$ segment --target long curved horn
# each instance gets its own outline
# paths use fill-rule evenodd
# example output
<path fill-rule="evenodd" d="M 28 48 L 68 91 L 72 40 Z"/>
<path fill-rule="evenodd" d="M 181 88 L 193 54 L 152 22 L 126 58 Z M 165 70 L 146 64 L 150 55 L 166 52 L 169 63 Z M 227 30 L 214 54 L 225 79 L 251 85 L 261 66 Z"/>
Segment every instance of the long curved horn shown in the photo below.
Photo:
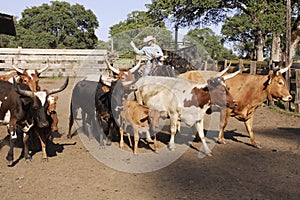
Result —
<path fill-rule="evenodd" d="M 141 63 L 141 59 L 140 59 L 136 66 L 135 66 L 129 70 L 132 74 L 133 73 L 139 68 Z"/>
<path fill-rule="evenodd" d="M 67 86 L 69 82 L 69 76 L 68 76 L 65 82 L 61 87 L 53 89 L 47 91 L 48 93 L 48 95 L 50 95 L 63 91 Z"/>
<path fill-rule="evenodd" d="M 26 96 L 32 98 L 34 97 L 34 93 L 32 91 L 28 90 L 23 90 L 18 87 L 20 86 L 16 84 L 16 81 L 14 77 L 13 78 L 13 84 L 15 88 L 17 93 L 21 95 Z"/>
<path fill-rule="evenodd" d="M 280 73 L 282 74 L 289 70 L 289 69 L 292 65 L 293 64 L 293 60 L 291 60 L 289 64 L 290 65 L 284 68 L 279 70 Z"/>
<path fill-rule="evenodd" d="M 111 66 L 109 62 L 105 56 L 105 60 L 106 64 L 110 70 L 117 74 L 121 73 L 120 72 L 119 70 Z"/>
<path fill-rule="evenodd" d="M 239 70 L 233 73 L 227 74 L 223 76 L 224 80 L 226 80 L 232 78 L 241 72 L 241 70 Z"/>
<path fill-rule="evenodd" d="M 105 85 L 110 87 L 112 82 L 115 81 L 119 80 L 114 78 L 113 78 L 102 75 L 100 75 L 100 77 L 99 82 L 103 83 Z"/>
<path fill-rule="evenodd" d="M 18 72 L 22 74 L 24 74 L 24 70 L 21 69 L 16 67 L 17 66 L 12 65 L 12 68 Z"/>
<path fill-rule="evenodd" d="M 47 67 L 45 67 L 36 71 L 38 72 L 36 73 L 40 74 L 45 71 L 50 67 L 49 62 L 48 62 L 46 66 Z"/>
<path fill-rule="evenodd" d="M 224 75 L 229 69 L 230 65 L 228 66 L 223 70 L 215 75 L 214 77 L 217 78 L 215 77 L 220 77 Z"/>

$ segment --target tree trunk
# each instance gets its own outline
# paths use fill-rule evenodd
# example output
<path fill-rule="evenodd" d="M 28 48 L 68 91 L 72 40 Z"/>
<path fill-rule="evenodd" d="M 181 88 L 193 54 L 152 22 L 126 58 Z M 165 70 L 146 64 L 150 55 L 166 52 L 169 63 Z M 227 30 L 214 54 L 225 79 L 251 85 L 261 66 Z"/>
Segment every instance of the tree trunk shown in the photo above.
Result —
<path fill-rule="evenodd" d="M 290 52 L 291 58 L 295 55 L 298 44 L 299 44 L 300 38 L 298 35 L 297 37 L 293 38 L 295 39 L 291 41 Z"/>
<path fill-rule="evenodd" d="M 263 54 L 264 42 L 264 38 L 261 31 L 258 31 L 256 43 L 255 48 L 256 46 L 256 60 L 259 61 L 263 61 Z"/>
<path fill-rule="evenodd" d="M 263 45 L 257 45 L 256 48 L 256 53 L 257 51 L 256 55 L 257 57 L 256 56 L 257 59 L 255 60 L 259 61 L 263 61 Z"/>
<path fill-rule="evenodd" d="M 282 53 L 281 46 L 280 47 L 281 43 L 281 39 L 280 35 L 278 35 L 274 33 L 273 32 L 272 38 L 271 55 L 271 61 L 279 62 L 281 58 Z"/>

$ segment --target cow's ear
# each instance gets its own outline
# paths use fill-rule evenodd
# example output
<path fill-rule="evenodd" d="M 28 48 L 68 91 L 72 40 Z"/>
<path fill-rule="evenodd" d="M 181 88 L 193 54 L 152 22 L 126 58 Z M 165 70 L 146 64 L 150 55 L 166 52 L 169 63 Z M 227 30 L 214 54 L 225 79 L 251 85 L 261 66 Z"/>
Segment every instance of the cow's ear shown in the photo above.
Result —
<path fill-rule="evenodd" d="M 268 81 L 268 85 L 271 84 L 272 80 L 275 76 L 274 72 L 275 71 L 271 70 L 269 71 L 269 75 L 268 79 L 269 77 Z"/>

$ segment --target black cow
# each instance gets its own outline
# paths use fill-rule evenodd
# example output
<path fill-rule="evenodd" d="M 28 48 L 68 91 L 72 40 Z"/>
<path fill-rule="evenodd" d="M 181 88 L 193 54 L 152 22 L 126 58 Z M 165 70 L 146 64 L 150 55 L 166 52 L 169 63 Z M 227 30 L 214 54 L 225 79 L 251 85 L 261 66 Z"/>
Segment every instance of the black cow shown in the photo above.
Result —
<path fill-rule="evenodd" d="M 16 129 L 17 131 L 17 125 L 23 130 L 24 134 L 23 143 L 24 141 L 24 155 L 25 159 L 30 159 L 27 142 L 29 135 L 27 134 L 30 129 L 34 124 L 39 127 L 47 127 L 49 124 L 46 118 L 46 112 L 43 105 L 46 100 L 44 92 L 32 92 L 27 85 L 14 83 L 14 84 L 8 83 L 10 82 L 0 80 L 0 120 L 5 123 L 8 123 L 8 132 L 10 135 L 10 147 L 6 158 L 8 161 L 8 166 L 13 166 L 14 152 L 13 150 L 14 146 L 14 142 L 17 137 Z"/>
<path fill-rule="evenodd" d="M 89 122 L 93 130 L 95 130 L 97 126 L 95 116 L 95 95 L 98 82 L 94 81 L 84 80 L 80 80 L 75 86 L 72 92 L 71 102 L 70 107 L 69 128 L 68 134 L 67 136 L 69 139 L 73 137 L 72 136 L 71 130 L 74 123 L 74 118 L 76 118 L 78 110 L 81 109 L 82 123 L 82 128 L 84 133 L 89 134 L 89 133 L 87 129 L 86 123 Z"/>
<path fill-rule="evenodd" d="M 46 150 L 46 145 L 52 132 L 52 127 L 51 127 L 53 120 L 51 115 L 52 114 L 47 112 L 49 104 L 48 105 L 48 101 L 47 100 L 43 106 L 46 114 L 46 118 L 50 126 L 44 127 L 42 127 L 34 125 L 29 131 L 30 135 L 32 135 L 34 134 L 38 136 L 41 144 L 42 150 L 42 156 L 44 161 L 47 161 L 48 159 L 48 158 Z M 67 86 L 69 82 L 69 78 L 68 76 L 65 82 L 61 87 L 47 91 L 48 90 L 44 91 L 46 95 L 46 99 L 48 99 L 48 96 L 51 95 L 58 93 L 64 90 Z"/>
<path fill-rule="evenodd" d="M 117 80 L 111 82 L 110 88 L 104 92 L 104 89 L 107 85 L 102 81 L 101 76 L 97 86 L 95 98 L 96 115 L 102 129 L 103 130 L 100 134 L 100 146 L 104 146 L 103 139 L 103 131 L 107 137 L 107 144 L 109 144 L 113 137 L 113 132 L 117 132 L 119 131 L 118 127 L 120 126 L 120 112 L 117 108 L 121 106 L 124 99 L 126 99 L 127 95 L 131 92 L 136 90 L 136 86 L 133 84 L 138 80 L 134 81 L 122 81 L 127 79 L 121 78 Z"/>

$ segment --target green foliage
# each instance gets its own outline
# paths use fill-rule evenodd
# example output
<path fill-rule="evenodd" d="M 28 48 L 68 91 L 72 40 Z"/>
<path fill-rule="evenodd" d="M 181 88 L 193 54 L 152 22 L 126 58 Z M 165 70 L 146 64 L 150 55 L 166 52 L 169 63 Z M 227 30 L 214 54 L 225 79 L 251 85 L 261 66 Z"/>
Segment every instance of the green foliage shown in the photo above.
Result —
<path fill-rule="evenodd" d="M 189 41 L 191 37 L 195 42 L 199 45 L 204 49 L 205 49 L 211 58 L 215 60 L 236 59 L 237 59 L 237 56 L 231 51 L 224 47 L 224 45 L 222 41 L 222 37 L 215 35 L 216 34 L 212 30 L 208 28 L 203 28 L 205 29 L 196 29 L 189 31 L 187 35 L 185 36 L 185 40 Z M 199 51 L 202 52 L 204 51 Z"/>
<path fill-rule="evenodd" d="M 126 20 L 120 22 L 110 27 L 110 34 L 113 41 L 113 47 L 116 52 L 121 56 L 126 57 L 132 57 L 135 55 L 130 44 L 131 41 L 134 41 L 137 47 L 140 48 L 144 45 L 143 40 L 146 36 L 150 35 L 154 36 L 157 40 L 157 44 L 159 44 L 162 48 L 171 42 L 172 42 L 172 37 L 171 32 L 166 29 L 164 23 L 162 22 L 157 23 L 155 18 L 146 12 L 142 11 L 133 11 L 128 15 Z"/>
<path fill-rule="evenodd" d="M 173 42 L 172 36 L 170 31 L 165 28 L 151 27 L 142 27 L 144 28 L 133 29 L 116 34 L 112 37 L 114 50 L 121 56 L 132 57 L 135 55 L 131 46 L 130 47 L 130 42 L 133 41 L 136 45 L 137 48 L 141 48 L 146 44 L 142 41 L 146 36 L 151 35 L 155 37 L 156 39 L 156 43 L 161 46 L 162 50 L 165 47 L 169 46 L 170 43 Z"/>
<path fill-rule="evenodd" d="M 166 20 L 174 24 L 179 27 L 183 27 L 193 25 L 199 25 L 202 23 L 207 23 L 205 24 L 213 23 L 224 20 L 224 11 L 222 7 L 220 7 L 223 1 L 207 0 L 200 0 L 202 1 L 196 0 L 158 0 L 154 3 L 146 5 L 151 15 L 157 16 L 157 21 Z"/>
<path fill-rule="evenodd" d="M 231 17 L 227 18 L 227 19 L 222 28 L 222 34 L 224 35 L 227 42 L 232 42 L 236 45 L 240 56 L 244 55 L 248 58 L 252 58 L 256 47 L 260 42 L 266 47 L 271 44 L 266 42 L 271 41 L 272 34 L 280 34 L 285 32 L 285 4 L 281 1 L 254 0 L 245 2 L 244 7 L 240 9 L 236 14 Z"/>
<path fill-rule="evenodd" d="M 158 27 L 165 28 L 165 24 L 162 22 L 157 22 L 155 17 L 146 12 L 142 11 L 134 11 L 129 14 L 128 13 L 127 19 L 116 24 L 111 27 L 109 32 L 111 36 L 115 36 L 115 35 L 126 31 L 130 31 L 134 29 L 139 29 L 145 27 Z"/>
<path fill-rule="evenodd" d="M 79 48 L 95 48 L 97 44 L 97 38 L 95 34 L 95 29 L 98 28 L 99 24 L 96 17 L 91 10 L 85 10 L 84 6 L 77 4 L 71 6 L 68 2 L 52 1 L 50 5 L 44 3 L 40 6 L 34 6 L 30 8 L 26 8 L 22 13 L 22 18 L 16 23 L 17 37 L 10 43 L 11 47 L 21 46 L 24 48 Z"/>

